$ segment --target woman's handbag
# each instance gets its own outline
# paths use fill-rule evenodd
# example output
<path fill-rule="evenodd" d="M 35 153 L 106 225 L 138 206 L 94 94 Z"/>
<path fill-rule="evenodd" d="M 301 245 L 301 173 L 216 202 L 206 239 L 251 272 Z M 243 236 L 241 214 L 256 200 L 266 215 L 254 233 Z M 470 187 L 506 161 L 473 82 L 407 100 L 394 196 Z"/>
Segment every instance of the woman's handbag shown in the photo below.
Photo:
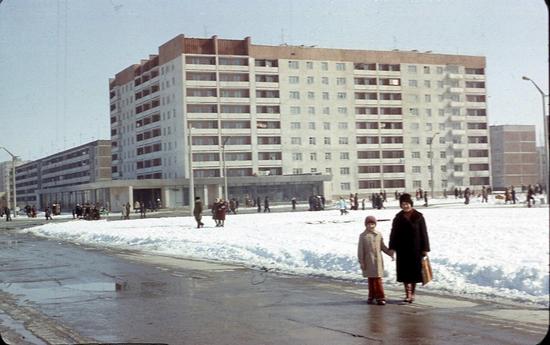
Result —
<path fill-rule="evenodd" d="M 422 259 L 421 265 L 422 281 L 422 285 L 424 285 L 431 281 L 432 281 L 433 277 L 431 265 L 428 256 L 424 256 Z"/>

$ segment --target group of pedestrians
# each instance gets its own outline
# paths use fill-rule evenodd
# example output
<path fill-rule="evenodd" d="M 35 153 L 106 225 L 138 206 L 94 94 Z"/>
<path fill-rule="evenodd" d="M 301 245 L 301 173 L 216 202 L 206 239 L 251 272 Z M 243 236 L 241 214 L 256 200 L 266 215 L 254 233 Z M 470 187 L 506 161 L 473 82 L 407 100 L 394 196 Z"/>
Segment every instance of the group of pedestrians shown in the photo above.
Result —
<path fill-rule="evenodd" d="M 394 217 L 390 234 L 389 246 L 385 245 L 381 233 L 376 230 L 377 220 L 373 215 L 365 218 L 365 230 L 359 235 L 358 252 L 358 260 L 362 271 L 362 275 L 368 279 L 368 296 L 367 303 L 372 304 L 385 305 L 386 301 L 382 281 L 384 269 L 382 256 L 383 252 L 393 259 L 396 255 L 396 265 L 397 281 L 403 283 L 405 294 L 404 303 L 411 303 L 415 301 L 416 284 L 422 282 L 422 262 L 430 249 L 426 223 L 422 214 L 413 208 L 413 202 L 410 194 L 404 193 L 399 198 L 401 211 Z"/>

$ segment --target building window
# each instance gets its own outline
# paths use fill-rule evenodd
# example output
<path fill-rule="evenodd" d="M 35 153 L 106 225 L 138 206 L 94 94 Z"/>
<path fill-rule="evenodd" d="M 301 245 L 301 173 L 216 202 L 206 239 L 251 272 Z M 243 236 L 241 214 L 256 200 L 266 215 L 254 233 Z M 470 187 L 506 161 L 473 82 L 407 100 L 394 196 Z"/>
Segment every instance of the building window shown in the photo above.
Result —
<path fill-rule="evenodd" d="M 411 155 L 412 158 L 419 158 L 417 159 L 421 158 L 420 152 L 412 152 Z"/>
<path fill-rule="evenodd" d="M 407 71 L 410 73 L 417 73 L 417 66 L 415 65 L 408 65 L 407 67 Z"/>
<path fill-rule="evenodd" d="M 316 145 L 316 138 L 314 137 L 309 137 L 309 144 L 312 145 Z"/>
<path fill-rule="evenodd" d="M 431 88 L 431 81 L 429 80 L 424 80 L 424 87 L 427 88 Z"/>
<path fill-rule="evenodd" d="M 412 108 L 408 109 L 410 110 L 410 115 L 414 116 L 418 116 L 419 114 L 418 109 L 416 108 Z"/>
<path fill-rule="evenodd" d="M 289 84 L 298 84 L 299 82 L 299 77 L 297 76 L 289 76 Z"/>
<path fill-rule="evenodd" d="M 337 94 L 337 98 L 341 100 L 345 100 L 347 96 L 346 92 L 338 92 Z"/>
<path fill-rule="evenodd" d="M 331 156 L 332 156 L 330 152 L 326 152 L 328 153 L 325 153 L 325 160 L 331 160 Z"/>
<path fill-rule="evenodd" d="M 427 94 L 425 96 L 425 102 L 430 103 L 431 101 L 431 95 Z"/>
<path fill-rule="evenodd" d="M 329 100 L 329 92 L 322 92 L 322 99 L 325 100 Z"/>
<path fill-rule="evenodd" d="M 302 153 L 292 153 L 292 160 L 295 161 L 302 161 Z"/>
<path fill-rule="evenodd" d="M 302 174 L 303 170 L 300 168 L 293 168 L 293 174 Z"/>
<path fill-rule="evenodd" d="M 321 62 L 321 69 L 327 71 L 328 69 L 328 62 Z"/>
<path fill-rule="evenodd" d="M 350 168 L 348 167 L 341 167 L 340 170 L 340 175 L 349 175 L 350 173 Z"/>
<path fill-rule="evenodd" d="M 331 138 L 329 137 L 324 137 L 324 144 L 326 145 L 330 145 L 331 143 Z"/>
<path fill-rule="evenodd" d="M 310 160 L 312 161 L 316 161 L 317 159 L 317 153 L 310 153 Z"/>
<path fill-rule="evenodd" d="M 351 188 L 350 183 L 341 183 L 340 186 L 341 190 L 349 191 Z"/>
<path fill-rule="evenodd" d="M 301 108 L 298 106 L 291 106 L 290 109 L 291 114 L 296 115 L 300 114 L 301 112 Z"/>
<path fill-rule="evenodd" d="M 306 68 L 309 69 L 313 69 L 314 64 L 312 63 L 314 62 L 308 61 L 306 63 Z"/>
<path fill-rule="evenodd" d="M 443 172 L 447 172 L 447 166 L 445 165 L 441 165 L 440 167 L 440 171 Z"/>
<path fill-rule="evenodd" d="M 419 144 L 419 137 L 411 137 L 411 144 Z"/>
<path fill-rule="evenodd" d="M 289 61 L 289 69 L 298 69 L 299 67 L 299 62 L 297 61 Z"/>
<path fill-rule="evenodd" d="M 425 113 L 427 117 L 431 117 L 432 115 L 432 109 L 425 109 Z"/>
<path fill-rule="evenodd" d="M 311 115 L 315 114 L 315 107 L 311 106 L 309 106 L 308 109 L 308 114 L 312 114 Z"/>
<path fill-rule="evenodd" d="M 412 172 L 415 173 L 421 173 L 421 167 L 419 166 L 413 166 L 412 168 Z"/>
<path fill-rule="evenodd" d="M 422 186 L 421 181 L 417 180 L 413 180 L 413 187 L 416 188 L 421 188 Z"/>
<path fill-rule="evenodd" d="M 349 160 L 349 152 L 341 152 L 340 155 L 340 160 Z"/>
<path fill-rule="evenodd" d="M 309 122 L 308 125 L 308 129 L 314 130 L 316 128 L 315 123 L 316 122 Z"/>
<path fill-rule="evenodd" d="M 329 84 L 329 78 L 327 77 L 322 77 L 321 79 L 321 83 L 327 85 Z"/>
<path fill-rule="evenodd" d="M 323 128 L 326 130 L 330 130 L 331 126 L 330 122 L 323 122 Z"/>
<path fill-rule="evenodd" d="M 307 93 L 308 99 L 315 99 L 315 93 L 311 91 L 310 91 Z"/>
<path fill-rule="evenodd" d="M 337 81 L 337 85 L 345 85 L 346 83 L 346 78 L 342 77 L 339 77 L 335 80 Z"/>
<path fill-rule="evenodd" d="M 417 80 L 409 80 L 408 83 L 409 87 L 415 87 L 419 86 L 417 84 Z"/>
<path fill-rule="evenodd" d="M 347 137 L 339 137 L 339 144 L 341 145 L 345 145 L 349 144 L 349 138 Z"/>
<path fill-rule="evenodd" d="M 439 74 L 443 74 L 443 67 L 438 67 L 440 66 L 436 67 L 436 73 Z"/>
<path fill-rule="evenodd" d="M 301 126 L 300 122 L 291 122 L 291 129 L 300 129 L 301 127 Z"/>
<path fill-rule="evenodd" d="M 345 107 L 338 107 L 338 113 L 340 114 L 347 115 L 347 108 Z"/>
<path fill-rule="evenodd" d="M 330 114 L 330 108 L 328 107 L 323 107 L 323 114 L 328 115 Z"/>
<path fill-rule="evenodd" d="M 300 99 L 300 93 L 297 91 L 290 91 L 289 94 L 289 98 L 292 99 Z"/>
<path fill-rule="evenodd" d="M 346 122 L 339 122 L 338 124 L 338 128 L 341 129 L 348 129 L 348 123 Z"/>
<path fill-rule="evenodd" d="M 325 170 L 326 174 L 330 174 L 328 175 L 332 174 L 332 169 L 330 168 L 325 168 Z"/>
<path fill-rule="evenodd" d="M 294 145 L 301 145 L 301 138 L 299 137 L 291 137 L 291 144 Z"/>
<path fill-rule="evenodd" d="M 307 79 L 307 84 L 313 84 L 314 82 L 314 77 L 312 76 L 308 76 Z"/>
<path fill-rule="evenodd" d="M 430 74 L 430 67 L 428 66 L 424 66 L 423 68 L 424 74 Z"/>
<path fill-rule="evenodd" d="M 336 63 L 336 70 L 339 71 L 345 71 L 346 69 L 346 67 L 344 63 Z"/>

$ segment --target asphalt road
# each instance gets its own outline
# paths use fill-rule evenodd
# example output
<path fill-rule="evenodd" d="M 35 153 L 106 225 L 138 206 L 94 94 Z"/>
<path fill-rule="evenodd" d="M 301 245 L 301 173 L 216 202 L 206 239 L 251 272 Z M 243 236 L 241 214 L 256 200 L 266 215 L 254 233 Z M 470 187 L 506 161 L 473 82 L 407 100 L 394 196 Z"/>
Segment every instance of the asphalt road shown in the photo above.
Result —
<path fill-rule="evenodd" d="M 504 301 L 494 302 L 431 294 L 419 291 L 416 304 L 408 305 L 401 304 L 402 291 L 385 290 L 390 300 L 386 306 L 366 305 L 366 286 L 347 282 L 289 276 L 241 267 L 144 254 L 136 252 L 104 249 L 49 240 L 18 233 L 15 229 L 35 221 L 19 220 L 10 224 L 0 223 L 0 331 L 4 340 L 12 344 L 51 344 L 106 343 L 227 344 L 275 344 L 279 345 L 338 344 L 538 344 L 548 331 L 548 310 Z"/>

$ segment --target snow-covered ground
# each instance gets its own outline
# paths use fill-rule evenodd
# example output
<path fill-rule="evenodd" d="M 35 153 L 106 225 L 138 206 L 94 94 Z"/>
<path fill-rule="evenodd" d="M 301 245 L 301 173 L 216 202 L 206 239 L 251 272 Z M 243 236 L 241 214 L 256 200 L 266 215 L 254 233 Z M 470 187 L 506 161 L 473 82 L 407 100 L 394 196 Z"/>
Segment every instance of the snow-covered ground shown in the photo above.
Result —
<path fill-rule="evenodd" d="M 196 230 L 193 217 L 172 217 L 128 220 L 124 221 L 88 221 L 78 220 L 60 223 L 52 223 L 23 230 L 34 234 L 73 242 L 145 251 L 198 259 L 221 261 L 300 275 L 323 276 L 332 278 L 362 281 L 356 256 L 358 236 L 364 230 L 363 221 L 368 214 L 379 218 L 378 226 L 387 245 L 393 216 L 398 212 L 396 200 L 387 204 L 396 207 L 380 210 L 351 211 L 342 217 L 335 208 L 320 212 L 295 212 L 228 215 L 224 228 L 216 228 L 208 213 L 203 219 L 207 227 Z M 416 207 L 426 218 L 431 246 L 430 256 L 435 280 L 421 289 L 437 292 L 469 295 L 473 297 L 514 299 L 549 306 L 549 212 L 547 205 L 528 208 L 524 205 L 502 205 L 499 200 L 491 199 L 489 204 L 481 204 L 476 198 L 467 206 L 453 198 L 442 200 L 432 200 L 430 208 Z M 402 287 L 395 282 L 395 264 L 385 255 L 385 286 Z"/>

